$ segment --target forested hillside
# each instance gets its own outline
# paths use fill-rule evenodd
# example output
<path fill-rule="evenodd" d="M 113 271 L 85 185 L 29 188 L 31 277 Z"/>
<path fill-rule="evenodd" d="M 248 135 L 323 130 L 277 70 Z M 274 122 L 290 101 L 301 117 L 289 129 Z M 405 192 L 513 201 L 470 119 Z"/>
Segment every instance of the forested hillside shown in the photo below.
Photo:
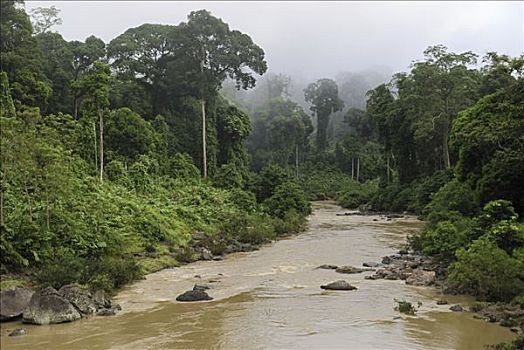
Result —
<path fill-rule="evenodd" d="M 190 13 L 187 21 L 174 26 L 147 24 L 132 28 L 108 43 L 92 36 L 81 42 L 64 40 L 51 26 L 59 21 L 57 10 L 43 9 L 36 13 L 32 24 L 20 1 L 2 1 L 1 61 L 2 113 L 1 117 L 2 181 L 0 202 L 1 240 L 1 266 L 4 283 L 16 283 L 17 277 L 56 287 L 73 282 L 111 291 L 151 270 L 224 252 L 231 243 L 262 243 L 280 234 L 300 231 L 311 208 L 293 177 L 267 172 L 259 175 L 250 171 L 249 158 L 244 142 L 253 129 L 248 115 L 218 93 L 223 80 L 232 79 L 240 90 L 254 87 L 255 73 L 262 74 L 267 70 L 263 50 L 246 34 L 230 29 L 228 25 L 205 10 Z M 202 232 L 213 240 L 204 251 L 196 251 L 187 245 L 195 232 Z"/>
<path fill-rule="evenodd" d="M 342 72 L 334 80 L 328 77 L 297 85 L 290 76 L 268 71 L 264 50 L 249 37 L 205 10 L 190 12 L 186 21 L 176 25 L 145 24 L 131 28 L 107 43 L 93 35 L 82 41 L 66 41 L 53 27 L 60 22 L 57 9 L 41 9 L 33 14 L 33 24 L 21 1 L 2 1 L 1 54 L 1 146 L 2 150 L 0 206 L 1 240 L 1 271 L 7 281 L 59 286 L 72 282 L 112 290 L 155 269 L 226 252 L 231 242 L 257 244 L 303 229 L 311 200 L 334 199 L 342 206 L 367 211 L 416 213 L 428 222 L 425 230 L 410 239 L 411 247 L 438 260 L 451 288 L 489 300 L 524 302 L 524 58 L 490 52 L 481 57 L 473 52 L 454 53 L 441 44 L 426 48 L 423 59 L 412 63 L 408 70 L 386 78 L 382 73 Z M 192 237 L 203 234 L 212 242 L 202 252 L 191 246 Z"/>

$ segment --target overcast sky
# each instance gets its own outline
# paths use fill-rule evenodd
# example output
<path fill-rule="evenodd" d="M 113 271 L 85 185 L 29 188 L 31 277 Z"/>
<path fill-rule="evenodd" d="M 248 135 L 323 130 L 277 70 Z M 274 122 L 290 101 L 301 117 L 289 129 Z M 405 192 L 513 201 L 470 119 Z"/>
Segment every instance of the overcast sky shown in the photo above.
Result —
<path fill-rule="evenodd" d="M 221 18 L 233 28 L 249 34 L 255 42 L 264 49 L 270 70 L 311 79 L 334 76 L 341 71 L 357 71 L 382 67 L 394 72 L 406 70 L 413 59 L 422 58 L 422 52 L 427 46 L 442 43 L 457 53 L 469 50 L 482 54 L 488 51 L 495 51 L 515 56 L 524 52 L 524 2 L 347 2 L 219 2 L 117 1 L 113 2 L 91 1 L 26 1 L 26 8 L 55 6 L 61 10 L 62 25 L 55 28 L 68 40 L 82 40 L 93 34 L 107 42 L 130 28 L 146 23 L 176 24 L 185 20 L 188 13 L 193 10 L 206 9 Z"/>

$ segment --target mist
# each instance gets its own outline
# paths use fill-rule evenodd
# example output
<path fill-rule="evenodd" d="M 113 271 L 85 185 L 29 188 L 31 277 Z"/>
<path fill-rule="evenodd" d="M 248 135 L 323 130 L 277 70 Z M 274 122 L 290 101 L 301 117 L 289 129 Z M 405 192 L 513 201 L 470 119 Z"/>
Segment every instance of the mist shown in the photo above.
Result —
<path fill-rule="evenodd" d="M 26 9 L 54 6 L 61 10 L 63 24 L 55 28 L 67 40 L 83 40 L 91 34 L 101 38 L 107 43 L 127 29 L 144 23 L 179 24 L 192 10 L 207 9 L 215 16 L 223 19 L 233 29 L 239 30 L 250 35 L 254 42 L 264 49 L 270 72 L 287 74 L 297 81 L 312 81 L 319 78 L 335 78 L 340 72 L 376 72 L 385 76 L 400 71 L 405 71 L 413 60 L 421 59 L 423 50 L 431 45 L 440 44 L 446 45 L 453 52 L 473 51 L 481 56 L 490 50 L 514 56 L 524 52 L 524 3 L 520 2 L 166 2 L 102 2 L 26 1 Z"/>

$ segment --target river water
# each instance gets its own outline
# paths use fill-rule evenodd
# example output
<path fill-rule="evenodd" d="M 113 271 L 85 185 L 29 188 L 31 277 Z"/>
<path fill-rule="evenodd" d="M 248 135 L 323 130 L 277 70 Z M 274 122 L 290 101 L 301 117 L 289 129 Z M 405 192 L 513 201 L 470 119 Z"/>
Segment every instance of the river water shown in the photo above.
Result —
<path fill-rule="evenodd" d="M 483 349 L 485 345 L 511 340 L 514 336 L 510 331 L 497 325 L 474 319 L 470 313 L 455 313 L 448 310 L 449 305 L 437 306 L 435 301 L 441 298 L 432 288 L 406 286 L 403 281 L 365 280 L 363 274 L 342 275 L 330 270 L 315 269 L 317 265 L 328 264 L 361 266 L 364 261 L 375 261 L 398 250 L 405 242 L 406 235 L 419 229 L 423 224 L 415 219 L 374 220 L 375 216 L 336 216 L 344 210 L 330 202 L 316 202 L 309 223 L 309 229 L 303 234 L 270 244 L 255 252 L 232 254 L 222 261 L 198 262 L 148 275 L 146 279 L 130 285 L 118 294 L 116 301 L 124 309 L 119 315 L 111 317 L 92 317 L 68 324 L 45 326 L 24 325 L 29 335 L 18 337 L 6 337 L 7 331 L 21 325 L 14 323 L 2 324 L 1 350 L 19 349 L 300 349 Z M 180 303 L 175 301 L 176 296 L 198 283 L 210 282 L 213 287 L 208 293 L 216 299 L 208 302 Z M 358 287 L 357 291 L 322 291 L 319 285 L 343 278 Z M 401 315 L 394 309 L 396 299 L 423 303 L 415 316 Z M 473 300 L 463 297 L 445 297 L 449 302 L 467 305 Z"/>

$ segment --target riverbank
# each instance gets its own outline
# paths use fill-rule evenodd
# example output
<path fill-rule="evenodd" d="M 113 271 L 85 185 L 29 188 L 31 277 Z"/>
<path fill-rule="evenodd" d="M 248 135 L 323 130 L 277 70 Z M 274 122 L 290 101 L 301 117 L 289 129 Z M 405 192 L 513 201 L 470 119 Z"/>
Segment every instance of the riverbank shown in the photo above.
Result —
<path fill-rule="evenodd" d="M 331 270 L 315 269 L 322 264 L 360 266 L 363 262 L 371 261 L 403 248 L 407 234 L 417 232 L 423 223 L 413 218 L 393 219 L 389 221 L 370 216 L 337 216 L 343 209 L 330 203 L 316 202 L 305 233 L 265 245 L 256 251 L 232 253 L 219 261 L 200 261 L 150 274 L 145 279 L 124 287 L 113 300 L 123 307 L 120 313 L 112 317 L 91 317 L 71 323 L 48 326 L 27 326 L 28 335 L 21 337 L 5 337 L 6 326 L 2 323 L 2 349 L 25 349 L 36 345 L 56 349 L 140 349 L 215 348 L 228 349 L 251 348 L 324 348 L 393 349 L 400 348 L 433 350 L 447 348 L 462 350 L 476 348 L 511 340 L 515 337 L 509 330 L 474 318 L 468 313 L 453 313 L 444 305 L 437 305 L 440 296 L 434 288 L 410 286 L 401 281 L 365 280 L 372 272 L 344 275 Z M 207 291 L 215 300 L 197 303 L 176 303 L 176 297 L 197 284 L 206 283 L 213 287 Z M 394 299 L 423 303 L 415 317 L 398 313 Z M 346 279 L 358 289 L 351 291 L 321 291 L 320 286 L 339 279 Z M 451 296 L 448 302 L 469 307 L 475 301 L 465 296 Z M 17 323 L 8 325 L 12 329 L 17 327 Z"/>

